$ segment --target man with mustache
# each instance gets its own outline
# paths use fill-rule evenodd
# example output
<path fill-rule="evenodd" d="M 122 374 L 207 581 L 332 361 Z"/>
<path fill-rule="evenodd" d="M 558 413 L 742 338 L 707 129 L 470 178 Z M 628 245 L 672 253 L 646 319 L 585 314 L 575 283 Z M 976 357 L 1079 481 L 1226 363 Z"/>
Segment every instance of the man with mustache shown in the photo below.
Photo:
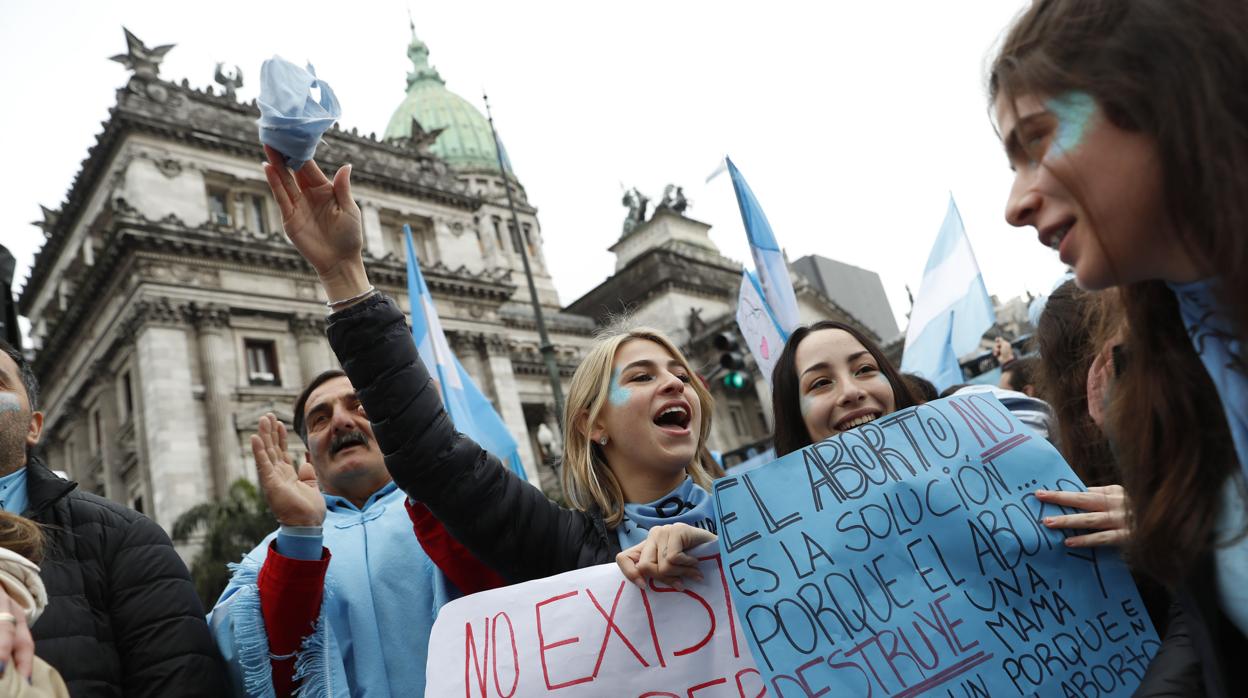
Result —
<path fill-rule="evenodd" d="M 258 433 L 251 438 L 261 489 L 281 527 L 244 558 L 210 616 L 218 643 L 229 664 L 236 691 L 252 695 L 289 695 L 303 684 L 304 695 L 417 696 L 423 694 L 426 647 L 437 609 L 456 595 L 501 585 L 502 581 L 459 546 L 421 505 L 411 503 L 393 483 L 367 417 L 346 374 L 334 368 L 314 378 L 295 401 L 293 427 L 307 447 L 307 460 L 296 469 L 289 460 L 286 427 L 270 413 L 260 419 Z"/>

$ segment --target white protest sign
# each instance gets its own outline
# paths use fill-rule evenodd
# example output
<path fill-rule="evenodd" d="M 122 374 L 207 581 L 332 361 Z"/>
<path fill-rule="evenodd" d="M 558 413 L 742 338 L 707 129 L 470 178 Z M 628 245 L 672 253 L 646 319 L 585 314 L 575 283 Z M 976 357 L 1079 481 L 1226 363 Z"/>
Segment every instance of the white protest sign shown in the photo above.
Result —
<path fill-rule="evenodd" d="M 729 584 L 714 543 L 695 549 L 704 581 L 690 581 L 683 592 L 653 581 L 644 590 L 627 581 L 615 564 L 602 565 L 476 594 L 452 602 L 440 610 L 429 643 L 426 696 L 477 698 L 522 698 L 530 696 L 661 698 L 759 698 L 767 693 L 732 608 Z"/>

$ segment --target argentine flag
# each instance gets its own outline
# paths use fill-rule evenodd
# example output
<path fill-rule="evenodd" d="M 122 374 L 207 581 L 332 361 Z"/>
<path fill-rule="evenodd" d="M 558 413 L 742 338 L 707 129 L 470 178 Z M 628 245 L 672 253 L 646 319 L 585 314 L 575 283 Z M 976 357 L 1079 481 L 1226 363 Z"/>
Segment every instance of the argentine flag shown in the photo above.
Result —
<path fill-rule="evenodd" d="M 978 346 L 983 333 L 995 322 L 995 313 L 955 203 L 951 195 L 946 217 L 927 261 L 918 296 L 912 308 L 900 370 L 918 374 L 932 382 L 939 391 L 964 381 L 957 358 L 972 351 Z"/>
<path fill-rule="evenodd" d="M 407 273 L 412 332 L 421 359 L 440 384 L 444 405 L 456 429 L 474 440 L 483 448 L 497 457 L 523 479 L 528 479 L 515 441 L 501 418 L 450 350 L 430 293 L 421 273 L 413 244 L 410 226 L 403 225 L 407 251 Z"/>
<path fill-rule="evenodd" d="M 724 159 L 730 175 L 756 267 L 757 278 L 762 288 L 763 296 L 778 325 L 783 339 L 787 341 L 788 336 L 800 323 L 797 304 L 786 262 L 769 223 L 756 198 L 741 174 L 729 158 Z"/>

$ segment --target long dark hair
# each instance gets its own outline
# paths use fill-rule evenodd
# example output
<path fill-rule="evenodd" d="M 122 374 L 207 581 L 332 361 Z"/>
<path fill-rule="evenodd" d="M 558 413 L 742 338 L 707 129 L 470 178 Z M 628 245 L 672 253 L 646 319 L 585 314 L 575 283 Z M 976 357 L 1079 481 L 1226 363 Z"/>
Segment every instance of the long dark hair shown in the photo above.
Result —
<path fill-rule="evenodd" d="M 1052 406 L 1057 423 L 1058 448 L 1071 467 L 1087 486 L 1101 486 L 1118 483 L 1120 479 L 1108 439 L 1089 414 L 1087 384 L 1089 369 L 1100 348 L 1099 335 L 1109 313 L 1120 315 L 1120 309 L 1103 294 L 1098 295 L 1078 288 L 1073 281 L 1067 281 L 1050 294 L 1038 322 L 1035 336 L 1039 352 L 1037 383 L 1038 395 Z"/>
<path fill-rule="evenodd" d="M 1248 198 L 1248 92 L 1241 89 L 1248 67 L 1248 4 L 1240 0 L 1036 0 L 1009 31 L 990 71 L 989 97 L 1054 96 L 1077 90 L 1090 94 L 1113 125 L 1154 139 L 1162 174 L 1163 197 L 1169 225 L 1194 261 L 1220 278 L 1219 300 L 1238 328 L 1248 327 Z M 1106 429 L 1116 449 L 1132 507 L 1133 533 L 1128 551 L 1135 565 L 1171 585 L 1179 583 L 1210 546 L 1220 490 L 1237 463 L 1216 392 L 1183 327 L 1174 293 L 1161 281 L 1147 281 L 1123 287 L 1122 302 L 1129 333 L 1125 345 L 1126 366 L 1114 387 Z"/>
<path fill-rule="evenodd" d="M 854 337 L 872 356 L 892 387 L 896 409 L 914 406 L 917 402 L 902 377 L 875 342 L 854 327 L 837 321 L 826 320 L 795 329 L 786 343 L 773 369 L 772 391 L 775 427 L 774 446 L 777 456 L 782 456 L 810 445 L 812 441 L 801 414 L 800 405 L 800 390 L 795 357 L 798 346 L 812 332 L 830 329 L 842 330 Z"/>

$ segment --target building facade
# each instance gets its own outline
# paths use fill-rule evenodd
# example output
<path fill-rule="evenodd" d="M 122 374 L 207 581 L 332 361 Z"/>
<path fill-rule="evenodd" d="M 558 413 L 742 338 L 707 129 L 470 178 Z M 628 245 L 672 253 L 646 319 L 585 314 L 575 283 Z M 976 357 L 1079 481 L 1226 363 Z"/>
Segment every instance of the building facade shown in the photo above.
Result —
<path fill-rule="evenodd" d="M 39 223 L 47 237 L 20 295 L 19 308 L 32 322 L 31 336 L 46 415 L 45 454 L 51 467 L 65 471 L 84 488 L 139 509 L 167 528 L 191 505 L 224 495 L 234 479 L 254 476 L 247 440 L 261 414 L 271 411 L 289 423 L 293 400 L 309 378 L 337 364 L 323 335 L 327 308 L 315 273 L 285 239 L 261 169 L 255 104 L 238 102 L 228 81 L 222 94 L 164 80 L 158 75 L 159 61 L 135 39 L 126 62 L 133 72 L 63 203 Z M 366 264 L 379 289 L 407 304 L 403 224 L 411 225 L 418 257 L 454 351 L 499 412 L 516 439 L 530 480 L 537 483 L 545 470 L 536 435 L 542 423 L 558 432 L 532 311 L 521 273 L 520 245 L 526 246 L 563 378 L 568 379 L 592 338 L 593 320 L 562 312 L 545 263 L 537 214 L 516 177 L 479 158 L 470 164 L 439 148 L 429 134 L 440 133 L 450 144 L 479 136 L 484 118 L 464 126 L 462 112 L 441 123 L 439 114 L 408 110 L 412 90 L 400 111 L 408 126 L 382 138 L 335 129 L 325 134 L 317 159 L 329 172 L 348 161 L 353 165 L 353 190 L 363 213 Z M 517 199 L 520 232 L 507 224 L 506 186 Z"/>
<path fill-rule="evenodd" d="M 159 76 L 160 57 L 127 32 L 129 77 L 63 203 L 38 222 L 46 238 L 18 300 L 19 311 L 30 319 L 35 369 L 43 388 L 44 450 L 50 467 L 67 472 L 81 487 L 139 510 L 167 528 L 192 505 L 224 496 L 233 480 L 254 477 L 248 440 L 260 416 L 270 411 L 290 424 L 292 404 L 304 383 L 337 363 L 324 336 L 326 309 L 317 276 L 287 241 L 260 167 L 256 104 L 237 101 L 235 79 L 218 75 L 222 89 L 197 89 Z M 488 121 L 474 106 L 447 89 L 423 42 L 412 36 L 407 91 L 381 138 L 335 128 L 325 134 L 316 157 L 326 172 L 351 162 L 354 194 L 362 212 L 366 265 L 376 286 L 407 307 L 405 226 L 410 225 L 417 255 L 453 351 L 499 412 L 518 444 L 529 479 L 554 493 L 552 434 L 560 434 L 520 255 L 527 252 L 564 388 L 598 328 L 622 312 L 673 337 L 710 384 L 718 406 L 709 443 L 713 449 L 740 457 L 769 444 L 772 420 L 768 382 L 753 369 L 749 383 L 733 388 L 716 381 L 720 334 L 736 335 L 735 310 L 742 266 L 720 255 L 705 224 L 684 215 L 686 203 L 663 205 L 650 217 L 635 210 L 615 245 L 616 273 L 566 308 L 562 308 L 544 258 L 539 216 L 504 156 L 501 170 Z M 803 320 L 839 319 L 873 332 L 811 284 L 793 277 Z M 519 226 L 511 225 L 508 190 L 516 201 Z"/>

